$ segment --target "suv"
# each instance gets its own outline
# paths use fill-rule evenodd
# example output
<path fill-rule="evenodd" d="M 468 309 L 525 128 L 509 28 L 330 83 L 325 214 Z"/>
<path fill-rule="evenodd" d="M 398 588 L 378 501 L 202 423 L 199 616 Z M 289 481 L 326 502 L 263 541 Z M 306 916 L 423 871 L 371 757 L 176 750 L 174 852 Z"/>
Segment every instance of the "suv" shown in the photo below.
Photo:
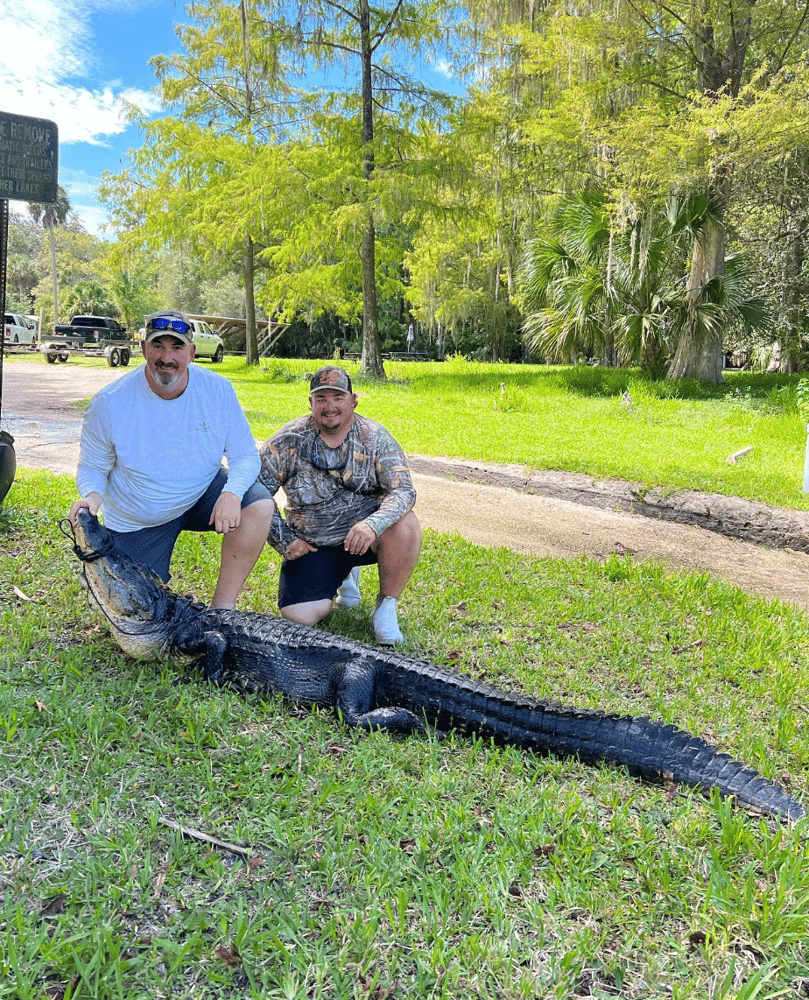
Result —
<path fill-rule="evenodd" d="M 196 359 L 208 358 L 214 363 L 220 363 L 224 355 L 224 343 L 222 339 L 207 322 L 197 319 L 189 319 L 193 332 L 193 341 L 196 346 Z"/>
<path fill-rule="evenodd" d="M 36 322 L 27 320 L 23 315 L 11 313 L 4 313 L 4 336 L 6 345 L 31 345 L 36 343 L 37 337 Z"/>

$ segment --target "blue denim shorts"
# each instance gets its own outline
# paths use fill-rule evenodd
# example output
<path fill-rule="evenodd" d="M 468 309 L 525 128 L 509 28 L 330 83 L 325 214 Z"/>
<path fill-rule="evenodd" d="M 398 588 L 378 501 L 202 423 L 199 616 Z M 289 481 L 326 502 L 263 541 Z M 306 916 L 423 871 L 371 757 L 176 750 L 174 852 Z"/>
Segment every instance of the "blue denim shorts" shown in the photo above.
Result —
<path fill-rule="evenodd" d="M 227 481 L 227 470 L 221 466 L 219 471 L 205 492 L 187 511 L 166 523 L 129 532 L 110 531 L 118 549 L 137 561 L 147 564 L 166 584 L 170 579 L 169 566 L 176 541 L 182 531 L 202 532 L 216 530 L 209 522 L 213 509 Z M 257 480 L 246 492 L 241 503 L 242 510 L 259 500 L 271 499 L 270 492 Z"/>

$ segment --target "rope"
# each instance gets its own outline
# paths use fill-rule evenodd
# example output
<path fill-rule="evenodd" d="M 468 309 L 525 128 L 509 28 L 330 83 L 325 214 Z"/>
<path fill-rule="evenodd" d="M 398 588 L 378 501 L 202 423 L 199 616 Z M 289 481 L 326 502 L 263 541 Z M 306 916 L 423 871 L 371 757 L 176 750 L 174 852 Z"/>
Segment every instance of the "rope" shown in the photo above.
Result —
<path fill-rule="evenodd" d="M 72 550 L 82 563 L 92 563 L 102 558 L 116 554 L 120 556 L 112 536 L 108 534 L 100 548 L 86 551 L 81 549 L 76 540 L 75 530 L 68 519 L 63 519 L 58 522 L 59 531 L 71 542 Z M 129 628 L 123 627 L 112 618 L 97 594 L 88 575 L 83 572 L 87 587 L 101 612 L 113 629 L 123 635 L 141 636 L 155 630 L 155 622 L 144 622 L 140 626 L 134 625 Z M 194 611 L 195 617 L 203 613 L 204 607 Z"/>
<path fill-rule="evenodd" d="M 111 555 L 116 549 L 112 536 L 108 534 L 100 549 L 94 549 L 87 551 L 83 551 L 78 545 L 75 540 L 75 531 L 72 525 L 68 519 L 63 519 L 59 521 L 58 526 L 63 535 L 72 543 L 72 550 L 77 557 L 84 563 L 93 562 L 108 555 Z M 66 530 L 65 525 L 67 525 L 69 530 Z"/>

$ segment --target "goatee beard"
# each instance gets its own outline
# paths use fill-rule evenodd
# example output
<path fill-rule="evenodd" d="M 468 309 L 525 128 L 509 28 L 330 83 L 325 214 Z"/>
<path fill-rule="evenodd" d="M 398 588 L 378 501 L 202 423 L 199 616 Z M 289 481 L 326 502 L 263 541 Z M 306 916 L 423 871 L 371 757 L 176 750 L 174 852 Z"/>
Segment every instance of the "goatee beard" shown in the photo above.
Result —
<path fill-rule="evenodd" d="M 165 389 L 172 389 L 178 387 L 182 380 L 182 375 L 177 369 L 159 368 L 155 368 L 154 372 L 147 368 L 148 372 L 155 382 Z"/>

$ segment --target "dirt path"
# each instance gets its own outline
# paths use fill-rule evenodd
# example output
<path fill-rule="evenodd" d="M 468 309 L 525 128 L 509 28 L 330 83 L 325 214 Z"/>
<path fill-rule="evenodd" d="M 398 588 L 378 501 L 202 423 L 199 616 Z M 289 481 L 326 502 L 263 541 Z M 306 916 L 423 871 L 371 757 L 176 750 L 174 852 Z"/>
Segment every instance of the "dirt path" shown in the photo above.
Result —
<path fill-rule="evenodd" d="M 583 554 L 601 559 L 612 553 L 629 554 L 636 560 L 652 558 L 667 563 L 671 568 L 703 569 L 746 590 L 770 598 L 780 598 L 809 611 L 809 554 L 788 549 L 776 549 L 720 535 L 714 531 L 578 502 L 558 496 L 538 495 L 507 487 L 520 480 L 519 471 L 509 467 L 477 467 L 494 485 L 465 481 L 468 465 L 414 456 L 414 482 L 418 491 L 417 512 L 423 524 L 443 533 L 455 533 L 485 547 L 500 546 L 523 552 L 571 559 Z M 86 369 L 68 364 L 49 366 L 19 360 L 4 366 L 1 427 L 14 437 L 18 466 L 73 475 L 76 467 L 81 416 L 74 404 L 132 369 Z"/>

